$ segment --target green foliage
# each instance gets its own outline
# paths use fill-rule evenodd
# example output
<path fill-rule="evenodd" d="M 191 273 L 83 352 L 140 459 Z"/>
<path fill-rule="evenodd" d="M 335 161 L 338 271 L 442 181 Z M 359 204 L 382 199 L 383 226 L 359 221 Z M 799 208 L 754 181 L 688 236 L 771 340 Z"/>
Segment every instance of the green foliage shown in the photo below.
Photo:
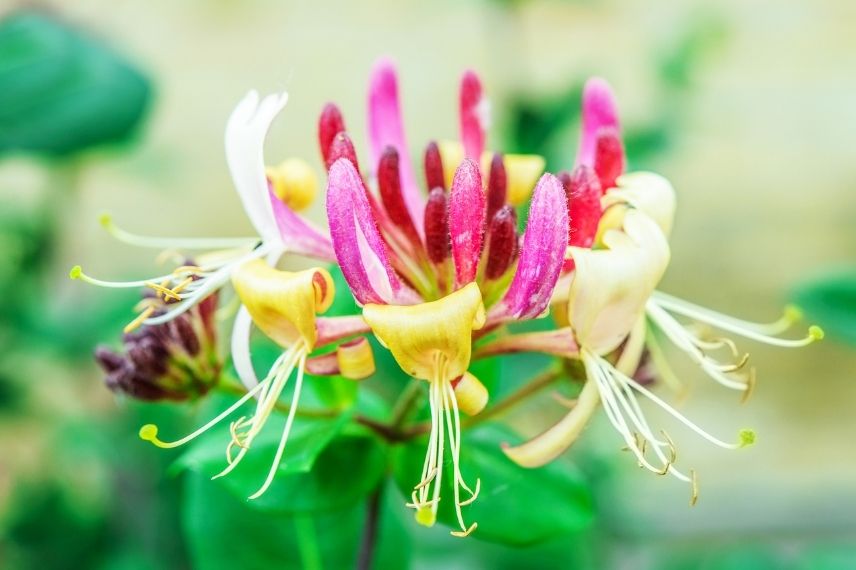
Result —
<path fill-rule="evenodd" d="M 569 462 L 557 461 L 538 469 L 528 469 L 518 466 L 506 457 L 500 448 L 503 443 L 519 441 L 520 437 L 499 424 L 488 424 L 464 433 L 462 437 L 460 464 L 461 473 L 472 486 L 477 478 L 481 478 L 481 493 L 479 499 L 463 509 L 465 520 L 478 522 L 478 528 L 470 537 L 511 545 L 528 545 L 579 532 L 591 525 L 594 515 L 593 499 L 588 485 L 582 474 Z M 420 438 L 396 450 L 394 465 L 394 475 L 401 492 L 408 498 L 421 473 L 426 441 Z M 448 526 L 457 528 L 453 500 L 451 461 L 446 461 L 437 520 Z"/>
<path fill-rule="evenodd" d="M 808 282 L 799 287 L 795 293 L 794 298 L 797 304 L 805 313 L 808 320 L 822 327 L 830 337 L 852 345 L 856 345 L 856 270 L 849 269 L 833 273 Z"/>
<path fill-rule="evenodd" d="M 37 13 L 20 12 L 4 19 L 0 27 L 0 119 L 0 155 L 13 151 L 23 151 L 52 156 L 69 156 L 94 146 L 125 141 L 137 129 L 150 103 L 151 87 L 145 76 L 102 43 L 61 22 Z"/>
<path fill-rule="evenodd" d="M 352 414 L 346 412 L 329 419 L 296 418 L 276 477 L 266 493 L 249 503 L 253 509 L 275 512 L 310 512 L 340 508 L 357 502 L 375 488 L 382 477 L 386 464 L 385 447 L 376 437 L 348 424 Z M 221 485 L 239 498 L 244 500 L 255 492 L 262 484 L 274 458 L 285 421 L 285 414 L 273 414 L 240 464 L 226 476 L 212 481 L 211 485 Z M 226 425 L 222 426 L 203 435 L 177 462 L 176 469 L 188 469 L 211 477 L 221 472 L 226 466 L 224 451 L 231 438 Z"/>

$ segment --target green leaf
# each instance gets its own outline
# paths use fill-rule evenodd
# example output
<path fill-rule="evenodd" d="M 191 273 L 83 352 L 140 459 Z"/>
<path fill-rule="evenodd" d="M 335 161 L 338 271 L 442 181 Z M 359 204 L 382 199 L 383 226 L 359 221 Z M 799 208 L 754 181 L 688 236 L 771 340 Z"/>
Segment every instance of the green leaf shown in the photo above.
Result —
<path fill-rule="evenodd" d="M 359 507 L 321 515 L 276 513 L 264 512 L 252 508 L 251 504 L 226 491 L 223 487 L 212 483 L 200 473 L 189 473 L 186 479 L 183 512 L 183 527 L 194 568 L 198 570 L 213 570 L 243 568 L 280 568 L 309 569 L 353 567 L 359 542 L 362 513 Z"/>
<path fill-rule="evenodd" d="M 827 275 L 804 284 L 796 290 L 794 297 L 797 304 L 804 312 L 809 321 L 822 327 L 825 333 L 836 339 L 856 346 L 856 269 L 844 269 Z"/>
<path fill-rule="evenodd" d="M 70 155 L 94 146 L 124 141 L 137 129 L 149 105 L 152 91 L 148 80 L 137 70 L 106 46 L 66 24 L 36 13 L 20 12 L 3 20 L 0 26 L 0 117 L 0 155 L 13 151 L 25 151 L 54 156 Z"/>
<path fill-rule="evenodd" d="M 354 503 L 366 495 L 375 487 L 382 476 L 386 465 L 386 448 L 378 439 L 355 426 L 347 426 L 352 414 L 344 413 L 335 418 L 327 419 L 296 418 L 277 474 L 272 484 L 262 496 L 249 502 L 252 509 L 276 512 L 308 512 L 341 508 Z M 273 461 L 285 421 L 284 414 L 273 414 L 240 464 L 227 475 L 212 481 L 211 485 L 220 485 L 244 501 L 262 485 Z M 175 469 L 188 469 L 211 478 L 225 469 L 225 449 L 231 438 L 226 425 L 204 435 L 175 465 Z"/>
<path fill-rule="evenodd" d="M 460 470 L 465 479 L 473 486 L 477 477 L 481 479 L 481 494 L 475 502 L 463 509 L 465 521 L 478 523 L 478 529 L 470 536 L 483 540 L 521 546 L 534 544 L 587 529 L 593 519 L 593 500 L 591 491 L 581 472 L 573 465 L 564 461 L 557 461 L 538 469 L 526 469 L 515 464 L 506 457 L 500 447 L 502 443 L 517 441 L 521 438 L 500 424 L 488 424 L 463 434 L 461 447 Z M 426 443 L 423 438 L 398 448 L 394 457 L 394 475 L 401 491 L 408 498 L 421 473 Z M 447 526 L 457 527 L 453 505 L 451 462 L 447 454 L 445 465 L 438 520 Z"/>

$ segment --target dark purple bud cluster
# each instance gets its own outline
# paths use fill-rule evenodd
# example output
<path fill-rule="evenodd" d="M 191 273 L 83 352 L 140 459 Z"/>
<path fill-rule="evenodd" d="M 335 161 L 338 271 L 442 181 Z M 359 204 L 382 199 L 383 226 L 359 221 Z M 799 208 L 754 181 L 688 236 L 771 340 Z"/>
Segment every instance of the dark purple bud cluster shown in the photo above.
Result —
<path fill-rule="evenodd" d="M 218 381 L 222 367 L 222 360 L 217 349 L 214 316 L 218 297 L 214 294 L 208 297 L 191 309 L 166 323 L 144 327 L 123 336 L 123 351 L 118 352 L 104 346 L 97 347 L 95 353 L 96 360 L 106 374 L 105 383 L 112 391 L 142 400 L 183 400 L 197 398 L 208 392 Z"/>

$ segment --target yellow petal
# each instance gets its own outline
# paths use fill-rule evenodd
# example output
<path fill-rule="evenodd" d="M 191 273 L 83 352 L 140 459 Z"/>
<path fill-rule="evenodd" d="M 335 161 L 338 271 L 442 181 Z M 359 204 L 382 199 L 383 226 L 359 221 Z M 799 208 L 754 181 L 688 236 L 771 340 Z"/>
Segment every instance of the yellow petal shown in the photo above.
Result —
<path fill-rule="evenodd" d="M 313 201 L 317 193 L 318 182 L 314 171 L 308 163 L 298 158 L 288 158 L 277 166 L 266 168 L 266 174 L 271 183 L 274 192 L 279 199 L 293 210 L 300 211 L 308 207 Z"/>
<path fill-rule="evenodd" d="M 336 357 L 339 368 L 340 374 L 346 378 L 356 380 L 364 379 L 374 374 L 376 368 L 372 349 L 370 344 L 364 336 L 359 338 L 343 343 L 337 348 Z"/>
<path fill-rule="evenodd" d="M 458 167 L 464 159 L 464 152 L 463 145 L 457 141 L 439 141 L 438 146 L 442 160 L 446 189 L 450 188 L 456 171 Z"/>
<path fill-rule="evenodd" d="M 503 445 L 503 450 L 510 459 L 521 466 L 530 468 L 539 467 L 548 463 L 557 457 L 569 447 L 579 436 L 595 411 L 600 400 L 599 393 L 596 383 L 592 380 L 588 380 L 585 384 L 577 399 L 575 407 L 555 425 L 526 443 L 516 446 Z"/>
<path fill-rule="evenodd" d="M 571 248 L 576 267 L 568 300 L 568 318 L 579 345 L 598 354 L 604 354 L 616 348 L 625 338 L 643 314 L 645 305 L 666 269 L 670 255 L 668 244 L 660 228 L 644 214 L 636 210 L 628 210 L 624 215 L 623 231 L 611 230 L 604 237 L 604 243 L 609 249 L 596 250 Z"/>
<path fill-rule="evenodd" d="M 461 411 L 471 416 L 478 414 L 483 410 L 488 401 L 488 392 L 486 388 L 479 379 L 467 371 L 453 387 L 457 403 Z"/>
<path fill-rule="evenodd" d="M 507 202 L 515 206 L 523 204 L 527 201 L 544 170 L 546 164 L 544 158 L 538 155 L 505 154 L 503 158 L 507 176 Z"/>
<path fill-rule="evenodd" d="M 241 301 L 246 307 L 256 325 L 272 339 L 282 346 L 290 346 L 300 340 L 305 342 L 309 350 L 313 349 L 317 336 L 314 316 L 328 309 L 333 300 L 335 290 L 332 278 L 325 269 L 315 268 L 298 272 L 288 272 L 274 269 L 261 260 L 252 260 L 240 266 L 232 276 L 233 285 Z"/>
<path fill-rule="evenodd" d="M 485 320 L 485 311 L 478 285 L 471 283 L 466 286 L 436 301 L 406 306 L 366 304 L 363 309 L 364 318 L 377 337 L 391 352 L 401 368 L 410 375 L 421 379 L 432 380 L 440 373 L 446 381 L 464 375 L 470 363 L 472 331 L 483 327 Z M 446 364 L 438 370 L 438 360 L 441 356 Z"/>
<path fill-rule="evenodd" d="M 635 172 L 622 175 L 616 181 L 616 188 L 610 189 L 604 197 L 603 202 L 604 208 L 620 203 L 627 204 L 643 212 L 658 224 L 665 235 L 669 237 L 672 227 L 676 205 L 675 192 L 670 182 L 660 175 L 649 172 Z"/>

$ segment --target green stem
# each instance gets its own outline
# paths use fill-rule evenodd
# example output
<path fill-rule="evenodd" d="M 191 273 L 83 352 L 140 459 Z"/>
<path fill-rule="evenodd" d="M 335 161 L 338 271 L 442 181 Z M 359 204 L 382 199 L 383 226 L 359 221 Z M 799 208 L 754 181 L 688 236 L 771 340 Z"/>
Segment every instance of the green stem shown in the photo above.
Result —
<path fill-rule="evenodd" d="M 294 514 L 294 522 L 298 548 L 302 564 L 302 568 L 306 570 L 323 570 L 323 566 L 321 553 L 318 542 L 313 519 L 311 515 L 305 514 Z"/>

